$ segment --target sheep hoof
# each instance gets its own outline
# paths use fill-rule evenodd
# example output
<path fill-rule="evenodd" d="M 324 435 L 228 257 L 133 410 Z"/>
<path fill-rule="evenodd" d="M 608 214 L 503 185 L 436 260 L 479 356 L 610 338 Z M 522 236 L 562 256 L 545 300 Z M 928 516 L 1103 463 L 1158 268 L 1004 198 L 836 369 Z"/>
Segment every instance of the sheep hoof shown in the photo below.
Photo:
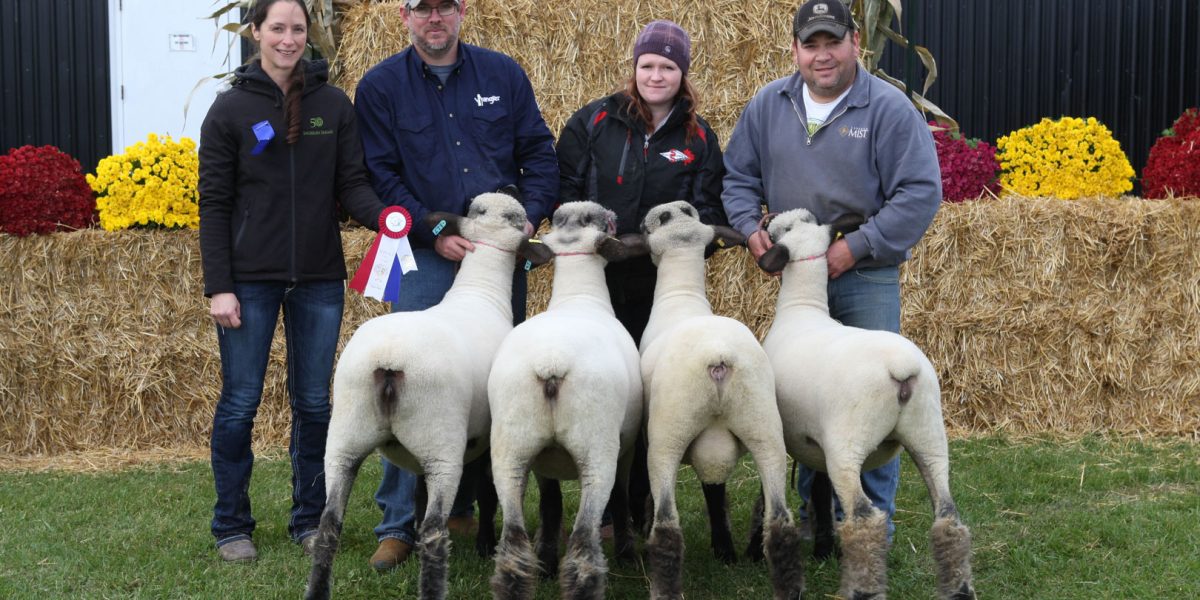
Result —
<path fill-rule="evenodd" d="M 725 565 L 731 565 L 736 564 L 737 560 L 736 554 L 731 541 L 727 541 L 727 543 L 718 543 L 714 542 L 713 549 L 714 557 Z"/>
<path fill-rule="evenodd" d="M 837 550 L 834 536 L 830 535 L 828 536 L 820 536 L 814 540 L 813 554 L 813 558 L 818 561 L 825 561 L 835 556 L 840 554 Z"/>
<path fill-rule="evenodd" d="M 682 599 L 682 571 L 684 552 L 684 542 L 681 530 L 677 527 L 655 526 L 646 547 L 646 551 L 651 573 L 651 597 L 655 599 Z"/>
<path fill-rule="evenodd" d="M 974 590 L 971 586 L 970 582 L 963 582 L 960 588 L 951 596 L 951 600 L 976 600 L 976 595 Z"/>

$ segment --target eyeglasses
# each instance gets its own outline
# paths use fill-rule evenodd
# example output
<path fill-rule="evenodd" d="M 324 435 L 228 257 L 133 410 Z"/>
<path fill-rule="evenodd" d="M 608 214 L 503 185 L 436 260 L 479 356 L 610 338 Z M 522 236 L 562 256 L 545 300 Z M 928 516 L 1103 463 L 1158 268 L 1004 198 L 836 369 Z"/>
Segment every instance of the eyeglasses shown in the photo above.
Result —
<path fill-rule="evenodd" d="M 458 12 L 460 6 L 455 2 L 446 2 L 437 6 L 436 10 L 439 15 L 443 17 L 448 17 Z M 434 8 L 424 3 L 410 9 L 412 15 L 420 19 L 426 19 L 431 18 Z"/>

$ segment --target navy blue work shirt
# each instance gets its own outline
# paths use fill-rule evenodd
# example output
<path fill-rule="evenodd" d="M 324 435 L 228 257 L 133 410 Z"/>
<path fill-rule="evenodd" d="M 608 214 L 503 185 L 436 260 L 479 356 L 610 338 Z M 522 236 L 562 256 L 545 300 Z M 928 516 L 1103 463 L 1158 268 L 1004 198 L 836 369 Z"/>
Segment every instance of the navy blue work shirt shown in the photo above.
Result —
<path fill-rule="evenodd" d="M 510 56 L 461 42 L 458 47 L 459 63 L 444 84 L 411 47 L 388 58 L 367 72 L 357 86 L 355 104 L 367 168 L 376 193 L 385 204 L 405 206 L 418 225 L 429 211 L 445 211 L 464 216 L 472 197 L 515 184 L 520 189 L 528 218 L 535 228 L 558 200 L 559 177 L 553 137 L 542 116 L 526 73 Z M 415 247 L 433 247 L 434 236 L 428 228 L 417 225 L 408 236 Z"/>

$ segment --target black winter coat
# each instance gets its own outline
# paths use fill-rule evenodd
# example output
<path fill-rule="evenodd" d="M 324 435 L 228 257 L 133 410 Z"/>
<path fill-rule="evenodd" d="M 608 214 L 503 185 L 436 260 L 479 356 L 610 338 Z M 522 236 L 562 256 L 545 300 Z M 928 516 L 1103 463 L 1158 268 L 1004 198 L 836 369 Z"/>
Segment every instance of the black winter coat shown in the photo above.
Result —
<path fill-rule="evenodd" d="M 346 279 L 346 272 L 339 229 L 338 201 L 356 220 L 374 230 L 384 206 L 370 187 L 352 105 L 343 91 L 326 83 L 328 70 L 323 60 L 305 64 L 305 83 L 300 105 L 301 136 L 295 144 L 288 144 L 282 92 L 257 61 L 239 68 L 231 88 L 217 96 L 202 125 L 199 152 L 199 232 L 206 296 L 234 291 L 233 282 L 264 281 L 298 282 Z M 252 126 L 268 120 L 275 136 L 258 155 L 252 152 L 258 143 Z"/>
<path fill-rule="evenodd" d="M 616 212 L 618 234 L 639 231 L 643 219 L 653 206 L 684 199 L 696 208 L 703 222 L 713 225 L 727 225 L 721 198 L 724 165 L 717 136 L 702 118 L 697 117 L 699 127 L 688 140 L 685 119 L 688 107 L 682 99 L 664 124 L 646 141 L 643 128 L 627 113 L 628 99 L 622 91 L 590 103 L 576 112 L 565 125 L 556 147 L 560 169 L 560 198 L 562 202 L 592 200 Z M 652 298 L 656 273 L 648 256 L 609 265 L 605 272 L 614 303 L 646 302 Z"/>

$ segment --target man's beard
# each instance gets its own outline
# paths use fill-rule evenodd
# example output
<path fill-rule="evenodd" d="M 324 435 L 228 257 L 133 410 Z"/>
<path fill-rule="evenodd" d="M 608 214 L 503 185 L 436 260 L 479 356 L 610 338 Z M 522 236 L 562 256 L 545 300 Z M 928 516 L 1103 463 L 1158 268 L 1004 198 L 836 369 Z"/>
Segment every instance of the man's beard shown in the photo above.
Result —
<path fill-rule="evenodd" d="M 438 57 L 445 56 L 457 43 L 457 35 L 448 35 L 452 32 L 446 30 L 447 34 L 447 38 L 445 42 L 438 44 L 431 44 L 418 36 L 415 33 L 410 36 L 413 44 L 419 47 L 422 52 L 432 57 Z"/>

